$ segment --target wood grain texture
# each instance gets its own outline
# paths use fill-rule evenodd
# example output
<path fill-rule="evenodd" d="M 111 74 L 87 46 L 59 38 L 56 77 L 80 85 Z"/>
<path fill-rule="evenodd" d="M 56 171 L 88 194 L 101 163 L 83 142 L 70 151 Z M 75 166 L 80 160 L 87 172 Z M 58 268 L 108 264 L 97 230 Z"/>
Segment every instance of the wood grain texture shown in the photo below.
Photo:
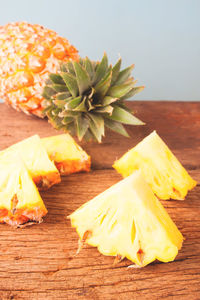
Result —
<path fill-rule="evenodd" d="M 113 258 L 103 256 L 94 248 L 85 246 L 79 255 L 75 256 L 78 237 L 75 231 L 66 219 L 68 215 L 82 204 L 121 179 L 119 175 L 112 169 L 112 163 L 124 153 L 152 131 L 156 129 L 195 180 L 200 181 L 200 103 L 150 102 L 137 102 L 128 104 L 135 110 L 137 116 L 146 122 L 147 126 L 133 127 L 128 127 L 131 138 L 125 138 L 111 132 L 107 132 L 107 136 L 100 145 L 93 143 L 82 143 L 83 148 L 92 156 L 92 171 L 87 174 L 75 174 L 64 178 L 60 184 L 41 194 L 49 211 L 43 223 L 39 225 L 16 230 L 4 224 L 0 225 L 0 300 L 9 299 L 79 299 L 177 299 L 200 299 L 200 185 L 189 193 L 185 201 L 163 201 L 163 204 L 185 237 L 183 247 L 174 262 L 165 264 L 160 262 L 156 262 L 142 269 L 127 269 L 131 261 L 125 260 L 113 267 Z M 13 143 L 37 133 L 42 137 L 58 134 L 45 120 L 40 120 L 17 112 L 3 104 L 0 104 L 1 117 L 0 136 L 0 150 Z"/>

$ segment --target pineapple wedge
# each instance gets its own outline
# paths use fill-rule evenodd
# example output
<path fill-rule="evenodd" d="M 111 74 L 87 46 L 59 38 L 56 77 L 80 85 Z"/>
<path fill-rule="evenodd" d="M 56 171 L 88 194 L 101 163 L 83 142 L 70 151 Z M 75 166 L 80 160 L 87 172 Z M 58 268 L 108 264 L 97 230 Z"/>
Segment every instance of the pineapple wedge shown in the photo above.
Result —
<path fill-rule="evenodd" d="M 13 152 L 13 154 L 3 153 L 5 154 L 0 156 L 0 223 L 6 223 L 16 227 L 19 227 L 26 223 L 29 225 L 35 223 L 39 223 L 42 221 L 42 217 L 47 214 L 47 210 L 33 181 L 25 165 L 20 156 Z"/>
<path fill-rule="evenodd" d="M 39 189 L 45 189 L 61 181 L 59 172 L 58 171 L 54 164 L 49 158 L 47 153 L 41 142 L 40 138 L 37 134 L 33 136 L 28 138 L 11 146 L 8 148 L 0 152 L 0 156 L 6 152 L 12 155 L 14 151 L 19 154 L 23 160 L 31 175 L 33 180 Z"/>
<path fill-rule="evenodd" d="M 90 156 L 88 156 L 86 152 L 81 148 L 69 134 L 62 134 L 60 135 L 43 138 L 41 139 L 42 143 L 46 150 L 51 160 L 53 160 L 57 168 L 62 175 L 66 175 L 82 171 L 86 171 L 86 172 L 90 171 L 91 161 Z"/>
<path fill-rule="evenodd" d="M 72 226 L 75 227 L 81 241 L 85 242 L 90 245 L 97 247 L 102 254 L 122 258 L 126 257 L 140 267 L 143 267 L 157 259 L 163 262 L 173 261 L 178 253 L 178 250 L 182 248 L 183 237 L 166 211 L 142 176 L 140 171 L 136 171 L 131 175 L 113 186 L 85 204 L 69 216 Z"/>
<path fill-rule="evenodd" d="M 164 200 L 169 199 L 184 200 L 185 196 L 187 195 L 188 191 L 195 187 L 197 183 L 191 177 L 175 156 L 173 154 L 164 142 L 158 135 L 155 130 L 154 131 L 133 148 L 126 153 L 118 160 L 114 163 L 113 167 L 124 177 L 128 176 L 137 169 L 141 169 L 143 175 L 145 179 L 150 185 L 153 191 L 159 198 Z"/>

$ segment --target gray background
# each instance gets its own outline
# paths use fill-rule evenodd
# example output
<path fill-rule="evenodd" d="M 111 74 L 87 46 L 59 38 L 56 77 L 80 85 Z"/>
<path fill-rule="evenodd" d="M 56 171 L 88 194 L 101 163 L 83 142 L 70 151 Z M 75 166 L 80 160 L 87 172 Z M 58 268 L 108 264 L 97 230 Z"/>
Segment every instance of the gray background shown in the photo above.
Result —
<path fill-rule="evenodd" d="M 100 59 L 105 50 L 113 64 L 121 54 L 124 67 L 134 63 L 135 67 L 133 74 L 140 84 L 147 87 L 133 99 L 156 100 L 200 100 L 200 0 L 103 0 L 99 1 L 85 0 L 18 0 L 0 0 L 1 7 L 0 12 L 1 25 L 11 22 L 24 20 L 33 23 L 37 23 L 54 30 L 68 39 L 78 49 L 81 56 L 87 55 L 92 59 Z"/>

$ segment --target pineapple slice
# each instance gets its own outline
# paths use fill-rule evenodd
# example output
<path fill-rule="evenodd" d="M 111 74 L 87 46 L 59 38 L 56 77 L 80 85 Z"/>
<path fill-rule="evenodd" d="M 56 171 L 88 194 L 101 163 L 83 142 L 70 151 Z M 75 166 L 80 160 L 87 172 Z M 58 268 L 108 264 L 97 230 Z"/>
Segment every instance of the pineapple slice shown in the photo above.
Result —
<path fill-rule="evenodd" d="M 173 154 L 164 142 L 158 135 L 155 130 L 154 131 L 133 148 L 126 153 L 118 160 L 114 163 L 113 167 L 124 177 L 128 176 L 134 171 L 140 168 L 145 179 L 150 185 L 155 194 L 161 199 L 165 200 L 168 199 L 184 200 L 185 196 L 187 195 L 188 191 L 195 187 L 197 183 L 190 176 L 185 169 Z"/>
<path fill-rule="evenodd" d="M 72 226 L 76 228 L 78 234 L 82 242 L 86 242 L 90 245 L 97 247 L 102 254 L 112 256 L 116 256 L 117 259 L 126 257 L 137 265 L 143 267 L 157 259 L 163 262 L 173 261 L 178 253 L 178 250 L 182 248 L 183 237 L 182 235 L 162 205 L 153 193 L 151 189 L 142 176 L 140 171 L 136 171 L 131 175 L 113 186 L 85 204 L 69 216 Z"/>
<path fill-rule="evenodd" d="M 0 223 L 6 223 L 17 227 L 28 222 L 28 225 L 35 223 L 39 223 L 42 221 L 42 217 L 47 214 L 47 210 L 33 181 L 25 165 L 20 156 L 13 152 L 12 155 L 7 152 L 0 156 Z"/>
<path fill-rule="evenodd" d="M 41 139 L 42 143 L 46 150 L 51 160 L 53 160 L 57 168 L 60 172 L 62 175 L 66 175 L 82 171 L 90 171 L 91 161 L 90 156 L 88 156 L 86 152 L 81 148 L 69 134 L 62 134 L 60 135 L 43 138 Z"/>
<path fill-rule="evenodd" d="M 53 162 L 51 162 L 45 149 L 42 145 L 40 138 L 37 134 L 33 136 L 28 138 L 11 146 L 3 151 L 0 152 L 0 156 L 6 152 L 11 154 L 11 156 L 13 152 L 18 152 L 22 158 L 31 175 L 33 180 L 39 189 L 45 189 L 61 181 L 59 173 Z"/>

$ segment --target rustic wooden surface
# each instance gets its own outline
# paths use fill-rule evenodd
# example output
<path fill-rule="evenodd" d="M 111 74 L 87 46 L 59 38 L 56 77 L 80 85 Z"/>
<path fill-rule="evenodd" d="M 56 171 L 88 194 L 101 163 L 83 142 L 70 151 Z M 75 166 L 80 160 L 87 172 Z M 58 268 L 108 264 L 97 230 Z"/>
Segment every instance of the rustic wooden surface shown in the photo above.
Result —
<path fill-rule="evenodd" d="M 113 161 L 155 129 L 167 143 L 193 177 L 200 182 L 200 103 L 138 102 L 130 104 L 138 116 L 148 125 L 137 127 L 128 127 L 131 138 L 125 138 L 109 131 L 102 144 L 82 144 L 85 150 L 92 156 L 93 170 L 87 174 L 76 174 L 63 178 L 62 183 L 41 194 L 49 211 L 42 224 L 16 230 L 5 224 L 0 225 L 0 299 L 74 299 L 151 299 L 200 299 L 200 185 L 189 193 L 185 201 L 168 201 L 162 202 L 186 239 L 182 249 L 174 262 L 165 264 L 160 262 L 156 262 L 142 269 L 128 269 L 129 261 L 125 260 L 113 267 L 113 258 L 103 256 L 94 248 L 87 246 L 75 257 L 78 236 L 65 217 L 82 204 L 121 179 L 120 176 L 111 168 Z M 37 133 L 42 137 L 58 133 L 44 120 L 29 117 L 21 113 L 16 112 L 4 104 L 0 104 L 1 119 L 0 134 L 0 150 L 13 143 Z"/>

